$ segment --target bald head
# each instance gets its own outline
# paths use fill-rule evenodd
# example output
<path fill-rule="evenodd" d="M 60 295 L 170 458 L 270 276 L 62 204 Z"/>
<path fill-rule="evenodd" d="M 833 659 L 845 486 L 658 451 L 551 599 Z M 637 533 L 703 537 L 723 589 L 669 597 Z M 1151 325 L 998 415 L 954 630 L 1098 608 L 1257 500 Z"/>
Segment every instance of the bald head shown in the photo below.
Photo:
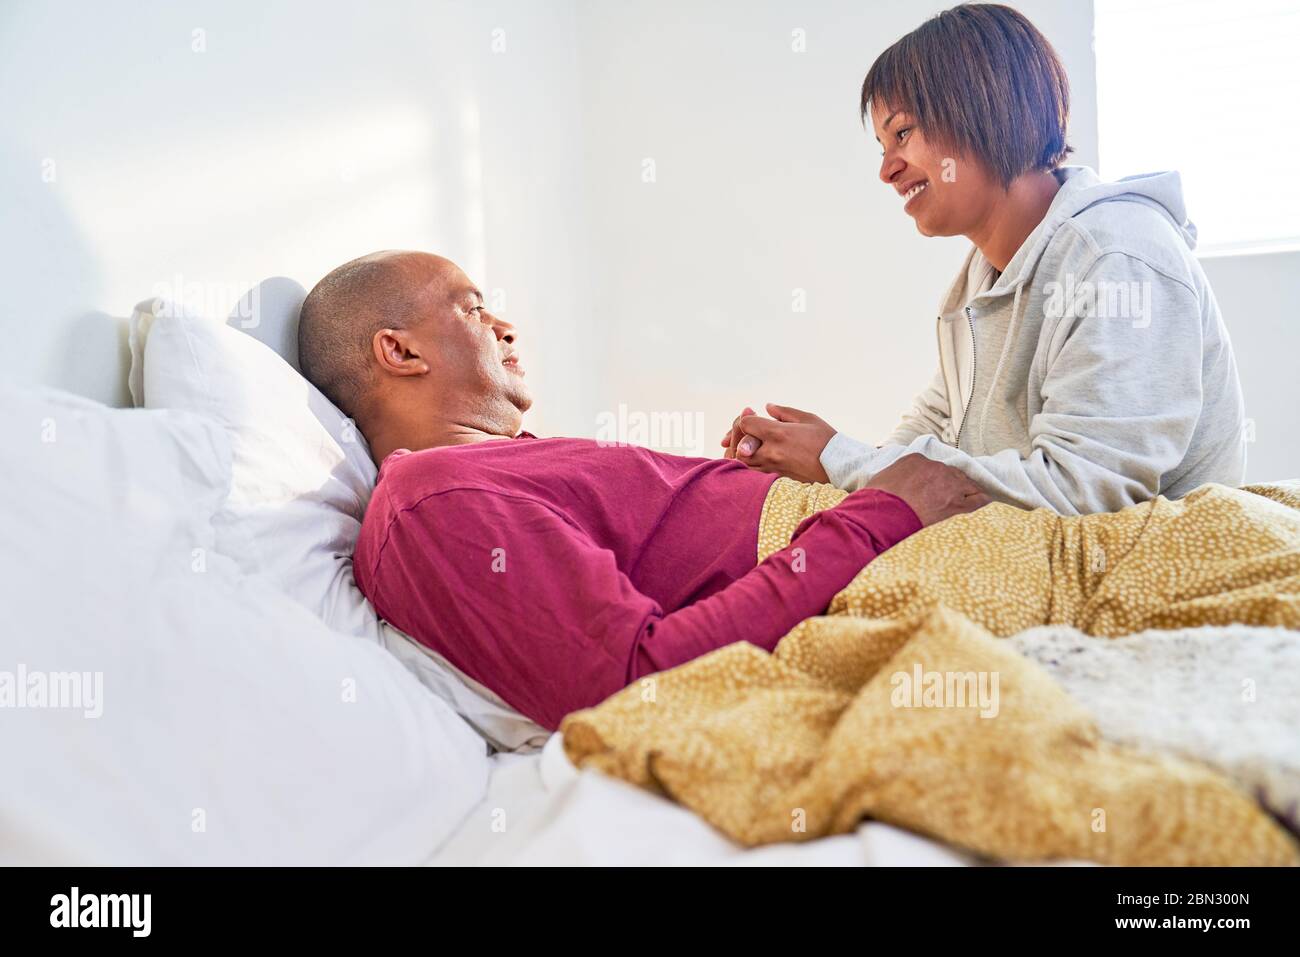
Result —
<path fill-rule="evenodd" d="M 430 300 L 434 299 L 452 271 L 460 272 L 451 261 L 428 253 L 405 251 L 382 251 L 355 259 L 335 269 L 316 284 L 302 304 L 298 328 L 299 362 L 303 375 L 349 417 L 357 419 L 375 377 L 372 358 L 372 342 L 376 333 L 385 328 L 405 329 L 418 320 Z"/>
<path fill-rule="evenodd" d="M 532 401 L 519 359 L 514 326 L 489 311 L 480 290 L 459 267 L 447 259 L 423 252 L 387 251 L 358 258 L 332 271 L 313 288 L 301 308 L 298 332 L 300 366 L 304 375 L 360 427 L 377 462 L 392 448 L 419 449 L 437 445 L 515 436 Z"/>

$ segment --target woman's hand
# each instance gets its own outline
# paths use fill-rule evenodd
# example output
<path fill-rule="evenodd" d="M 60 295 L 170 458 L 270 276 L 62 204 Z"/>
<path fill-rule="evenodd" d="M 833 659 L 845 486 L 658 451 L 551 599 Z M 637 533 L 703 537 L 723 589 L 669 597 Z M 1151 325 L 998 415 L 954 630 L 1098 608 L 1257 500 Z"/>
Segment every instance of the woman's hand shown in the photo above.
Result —
<path fill-rule="evenodd" d="M 772 419 L 756 415 L 749 408 L 737 419 L 724 442 L 728 447 L 727 457 L 732 457 L 760 471 L 775 473 L 803 482 L 829 482 L 820 460 L 821 452 L 837 430 L 815 415 L 796 409 L 767 403 L 766 409 Z"/>
<path fill-rule="evenodd" d="M 725 450 L 724 457 L 733 459 L 737 457 L 738 445 L 745 436 L 739 426 L 742 418 L 756 414 L 752 408 L 746 407 L 734 421 L 732 426 L 722 439 L 721 444 Z M 757 440 L 751 439 L 746 448 L 746 455 L 751 454 L 753 450 L 750 446 L 757 447 Z"/>

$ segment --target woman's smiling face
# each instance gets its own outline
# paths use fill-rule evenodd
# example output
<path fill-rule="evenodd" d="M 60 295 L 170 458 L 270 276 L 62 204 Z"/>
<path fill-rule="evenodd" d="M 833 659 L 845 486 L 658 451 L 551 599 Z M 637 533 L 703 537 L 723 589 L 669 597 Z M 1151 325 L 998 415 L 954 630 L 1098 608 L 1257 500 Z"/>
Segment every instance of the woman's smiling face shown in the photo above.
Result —
<path fill-rule="evenodd" d="M 927 236 L 946 236 L 967 235 L 983 220 L 1005 191 L 978 163 L 948 155 L 934 143 L 928 142 L 911 114 L 873 100 L 870 112 L 875 135 L 883 150 L 879 177 L 899 195 L 904 211 L 913 218 L 920 233 Z"/>

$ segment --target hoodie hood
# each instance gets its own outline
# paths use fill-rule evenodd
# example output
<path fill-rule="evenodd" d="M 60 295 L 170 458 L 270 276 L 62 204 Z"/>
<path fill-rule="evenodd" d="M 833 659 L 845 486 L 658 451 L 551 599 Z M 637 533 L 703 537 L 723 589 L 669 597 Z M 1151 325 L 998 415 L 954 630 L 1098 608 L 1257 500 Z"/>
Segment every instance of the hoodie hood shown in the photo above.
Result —
<path fill-rule="evenodd" d="M 1196 248 L 1197 229 L 1187 216 L 1180 175 L 1176 170 L 1135 175 L 1111 182 L 1101 180 L 1091 168 L 1080 166 L 1066 166 L 1057 170 L 1055 175 L 1062 184 L 1042 221 L 1024 242 L 989 293 L 994 294 L 1007 291 L 1031 278 L 1045 249 L 1063 223 L 1101 204 L 1137 204 L 1154 209 L 1174 227 L 1189 251 Z M 983 255 L 975 250 L 974 257 L 983 261 Z M 1120 209 L 1111 212 L 1123 215 Z"/>

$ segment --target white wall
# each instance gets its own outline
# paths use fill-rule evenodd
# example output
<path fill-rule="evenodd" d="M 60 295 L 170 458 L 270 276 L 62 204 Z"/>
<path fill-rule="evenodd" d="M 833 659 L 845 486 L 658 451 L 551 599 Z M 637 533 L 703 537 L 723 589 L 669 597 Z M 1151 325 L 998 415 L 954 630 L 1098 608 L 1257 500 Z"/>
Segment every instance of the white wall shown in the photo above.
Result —
<path fill-rule="evenodd" d="M 935 367 L 934 311 L 966 243 L 921 238 L 877 176 L 879 149 L 856 115 L 861 78 L 878 52 L 948 3 L 784 0 L 467 2 L 392 0 L 381 4 L 140 2 L 124 8 L 86 2 L 49 5 L 33 1 L 0 5 L 0 283 L 0 373 L 125 404 L 122 317 L 160 284 L 201 281 L 219 291 L 282 273 L 308 285 L 334 265 L 371 249 L 404 246 L 438 250 L 461 262 L 488 290 L 505 292 L 505 314 L 518 325 L 538 404 L 527 425 L 540 433 L 592 435 L 611 412 L 685 413 L 686 433 L 659 437 L 659 445 L 707 452 L 741 405 L 775 401 L 808 408 L 863 439 L 885 433 Z M 1233 334 L 1257 439 L 1251 451 L 1250 478 L 1300 475 L 1296 377 L 1281 365 L 1297 353 L 1297 256 L 1207 260 L 1206 265 Z M 1091 2 L 1027 0 L 1019 5 L 1056 45 L 1072 78 L 1074 161 L 1096 165 L 1097 143 Z M 205 30 L 206 52 L 192 51 L 194 29 Z M 804 30 L 806 53 L 791 50 L 794 30 Z M 792 311 L 794 289 L 806 295 L 806 312 Z M 654 160 L 655 182 L 642 180 L 646 159 Z"/>
<path fill-rule="evenodd" d="M 1255 482 L 1300 478 L 1300 378 L 1295 365 L 1300 352 L 1300 324 L 1295 320 L 1300 307 L 1300 252 L 1205 258 L 1202 263 L 1225 317 L 1237 359 L 1245 401 L 1248 429 L 1247 480 Z"/>
<path fill-rule="evenodd" d="M 867 440 L 885 434 L 937 367 L 935 309 L 968 245 L 961 239 L 925 239 L 918 234 L 894 193 L 878 180 L 879 146 L 861 124 L 858 108 L 860 85 L 875 56 L 948 3 L 774 2 L 664 0 L 635 5 L 587 1 L 579 6 L 589 196 L 595 210 L 592 287 L 608 361 L 602 364 L 599 408 L 702 413 L 708 454 L 740 407 L 772 401 L 816 411 L 838 428 Z M 1097 144 L 1090 2 L 1040 2 L 1018 4 L 1059 48 L 1074 87 L 1071 139 L 1079 162 L 1096 166 Z M 654 159 L 656 182 L 642 181 L 644 159 Z M 794 30 L 804 30 L 806 53 L 791 49 Z M 795 290 L 805 291 L 807 312 L 793 312 Z"/>
<path fill-rule="evenodd" d="M 571 2 L 469 3 L 390 0 L 378 4 L 141 2 L 117 5 L 86 3 L 6 2 L 0 9 L 0 211 L 0 278 L 6 294 L 0 312 L 0 375 L 58 386 L 125 405 L 123 316 L 156 288 L 202 283 L 205 301 L 279 273 L 309 285 L 340 262 L 377 248 L 408 247 L 437 250 L 461 262 L 487 289 L 504 289 L 507 316 L 526 303 L 537 387 L 549 397 L 537 425 L 575 420 L 593 402 L 582 377 L 571 375 L 580 336 L 577 294 L 583 224 L 576 33 Z M 202 30 L 203 52 L 195 51 L 195 30 Z"/>

